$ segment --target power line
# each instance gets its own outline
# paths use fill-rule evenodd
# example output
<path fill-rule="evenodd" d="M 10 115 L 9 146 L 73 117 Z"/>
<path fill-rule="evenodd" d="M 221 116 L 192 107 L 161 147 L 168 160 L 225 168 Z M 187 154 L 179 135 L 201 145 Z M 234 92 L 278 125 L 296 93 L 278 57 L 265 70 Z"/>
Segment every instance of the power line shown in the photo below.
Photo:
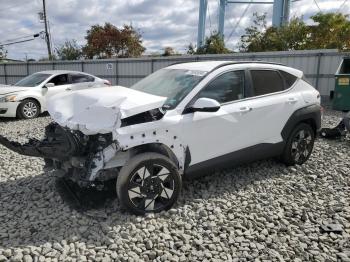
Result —
<path fill-rule="evenodd" d="M 315 4 L 319 10 L 321 13 L 322 11 L 319 6 L 317 2 L 317 0 L 313 0 Z"/>
<path fill-rule="evenodd" d="M 11 42 L 21 39 L 26 38 L 34 35 L 32 34 L 27 34 L 29 35 L 25 35 L 18 37 L 14 38 L 5 40 L 2 42 Z"/>
<path fill-rule="evenodd" d="M 238 27 L 241 21 L 245 15 L 249 8 L 251 3 L 249 3 L 246 7 L 244 11 L 240 17 L 236 24 L 232 30 L 227 40 L 228 42 Z M 252 2 L 252 1 L 253 0 L 249 1 Z"/>
<path fill-rule="evenodd" d="M 337 11 L 337 13 L 339 13 L 341 9 L 345 4 L 348 0 L 344 0 L 342 4 L 340 6 Z"/>

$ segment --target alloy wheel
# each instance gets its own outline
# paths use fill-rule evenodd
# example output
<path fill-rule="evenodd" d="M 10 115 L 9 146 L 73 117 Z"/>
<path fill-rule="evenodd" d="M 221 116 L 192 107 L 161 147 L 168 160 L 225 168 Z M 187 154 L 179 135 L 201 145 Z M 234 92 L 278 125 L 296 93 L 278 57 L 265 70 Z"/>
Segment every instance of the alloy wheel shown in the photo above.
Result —
<path fill-rule="evenodd" d="M 305 161 L 311 152 L 312 150 L 313 145 L 312 140 L 312 134 L 307 130 L 303 129 L 296 133 L 292 141 L 291 150 L 291 154 L 297 164 L 305 162 Z"/>
<path fill-rule="evenodd" d="M 27 118 L 31 118 L 35 117 L 38 111 L 38 109 L 37 105 L 33 102 L 31 101 L 29 101 L 25 103 L 22 110 L 23 111 L 23 115 Z"/>
<path fill-rule="evenodd" d="M 131 202 L 137 210 L 148 212 L 153 212 L 158 210 L 162 210 L 172 199 L 173 194 L 175 189 L 175 179 L 174 174 L 165 167 L 159 164 L 147 164 L 138 168 L 131 177 L 128 188 L 128 195 Z"/>

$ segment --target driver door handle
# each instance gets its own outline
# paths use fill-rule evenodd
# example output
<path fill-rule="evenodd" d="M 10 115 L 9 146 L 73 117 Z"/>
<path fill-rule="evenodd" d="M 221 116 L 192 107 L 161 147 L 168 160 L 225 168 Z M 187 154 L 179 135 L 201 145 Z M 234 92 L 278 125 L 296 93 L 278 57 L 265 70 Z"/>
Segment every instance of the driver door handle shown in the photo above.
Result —
<path fill-rule="evenodd" d="M 250 107 L 241 107 L 239 110 L 240 113 L 246 113 L 252 111 L 252 108 Z"/>
<path fill-rule="evenodd" d="M 298 99 L 294 97 L 289 97 L 291 98 L 288 98 L 286 102 L 289 104 L 293 104 L 297 102 L 298 100 Z"/>

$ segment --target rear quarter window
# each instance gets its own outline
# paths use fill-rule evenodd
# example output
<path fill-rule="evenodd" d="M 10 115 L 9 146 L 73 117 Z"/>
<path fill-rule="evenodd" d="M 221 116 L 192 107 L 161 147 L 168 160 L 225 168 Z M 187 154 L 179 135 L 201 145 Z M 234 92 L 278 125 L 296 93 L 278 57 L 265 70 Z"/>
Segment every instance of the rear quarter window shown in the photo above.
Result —
<path fill-rule="evenodd" d="M 274 70 L 250 70 L 253 86 L 254 96 L 258 96 L 283 91 L 285 86 L 284 81 L 281 76 L 279 72 Z"/>
<path fill-rule="evenodd" d="M 296 82 L 297 78 L 297 77 L 291 74 L 284 71 L 280 70 L 280 72 L 285 81 L 287 89 L 288 88 L 289 88 Z"/>

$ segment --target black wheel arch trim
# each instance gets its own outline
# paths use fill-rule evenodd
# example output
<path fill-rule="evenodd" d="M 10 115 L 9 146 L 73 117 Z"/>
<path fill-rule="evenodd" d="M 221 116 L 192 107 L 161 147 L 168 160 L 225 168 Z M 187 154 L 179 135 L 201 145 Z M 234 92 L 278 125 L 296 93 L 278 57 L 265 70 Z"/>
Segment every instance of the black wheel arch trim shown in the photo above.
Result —
<path fill-rule="evenodd" d="M 321 106 L 317 104 L 307 106 L 299 109 L 294 112 L 290 117 L 282 130 L 281 135 L 284 141 L 287 141 L 288 138 L 293 129 L 297 124 L 302 122 L 307 123 L 311 125 L 315 132 L 316 135 L 319 130 L 320 130 L 321 126 Z"/>

